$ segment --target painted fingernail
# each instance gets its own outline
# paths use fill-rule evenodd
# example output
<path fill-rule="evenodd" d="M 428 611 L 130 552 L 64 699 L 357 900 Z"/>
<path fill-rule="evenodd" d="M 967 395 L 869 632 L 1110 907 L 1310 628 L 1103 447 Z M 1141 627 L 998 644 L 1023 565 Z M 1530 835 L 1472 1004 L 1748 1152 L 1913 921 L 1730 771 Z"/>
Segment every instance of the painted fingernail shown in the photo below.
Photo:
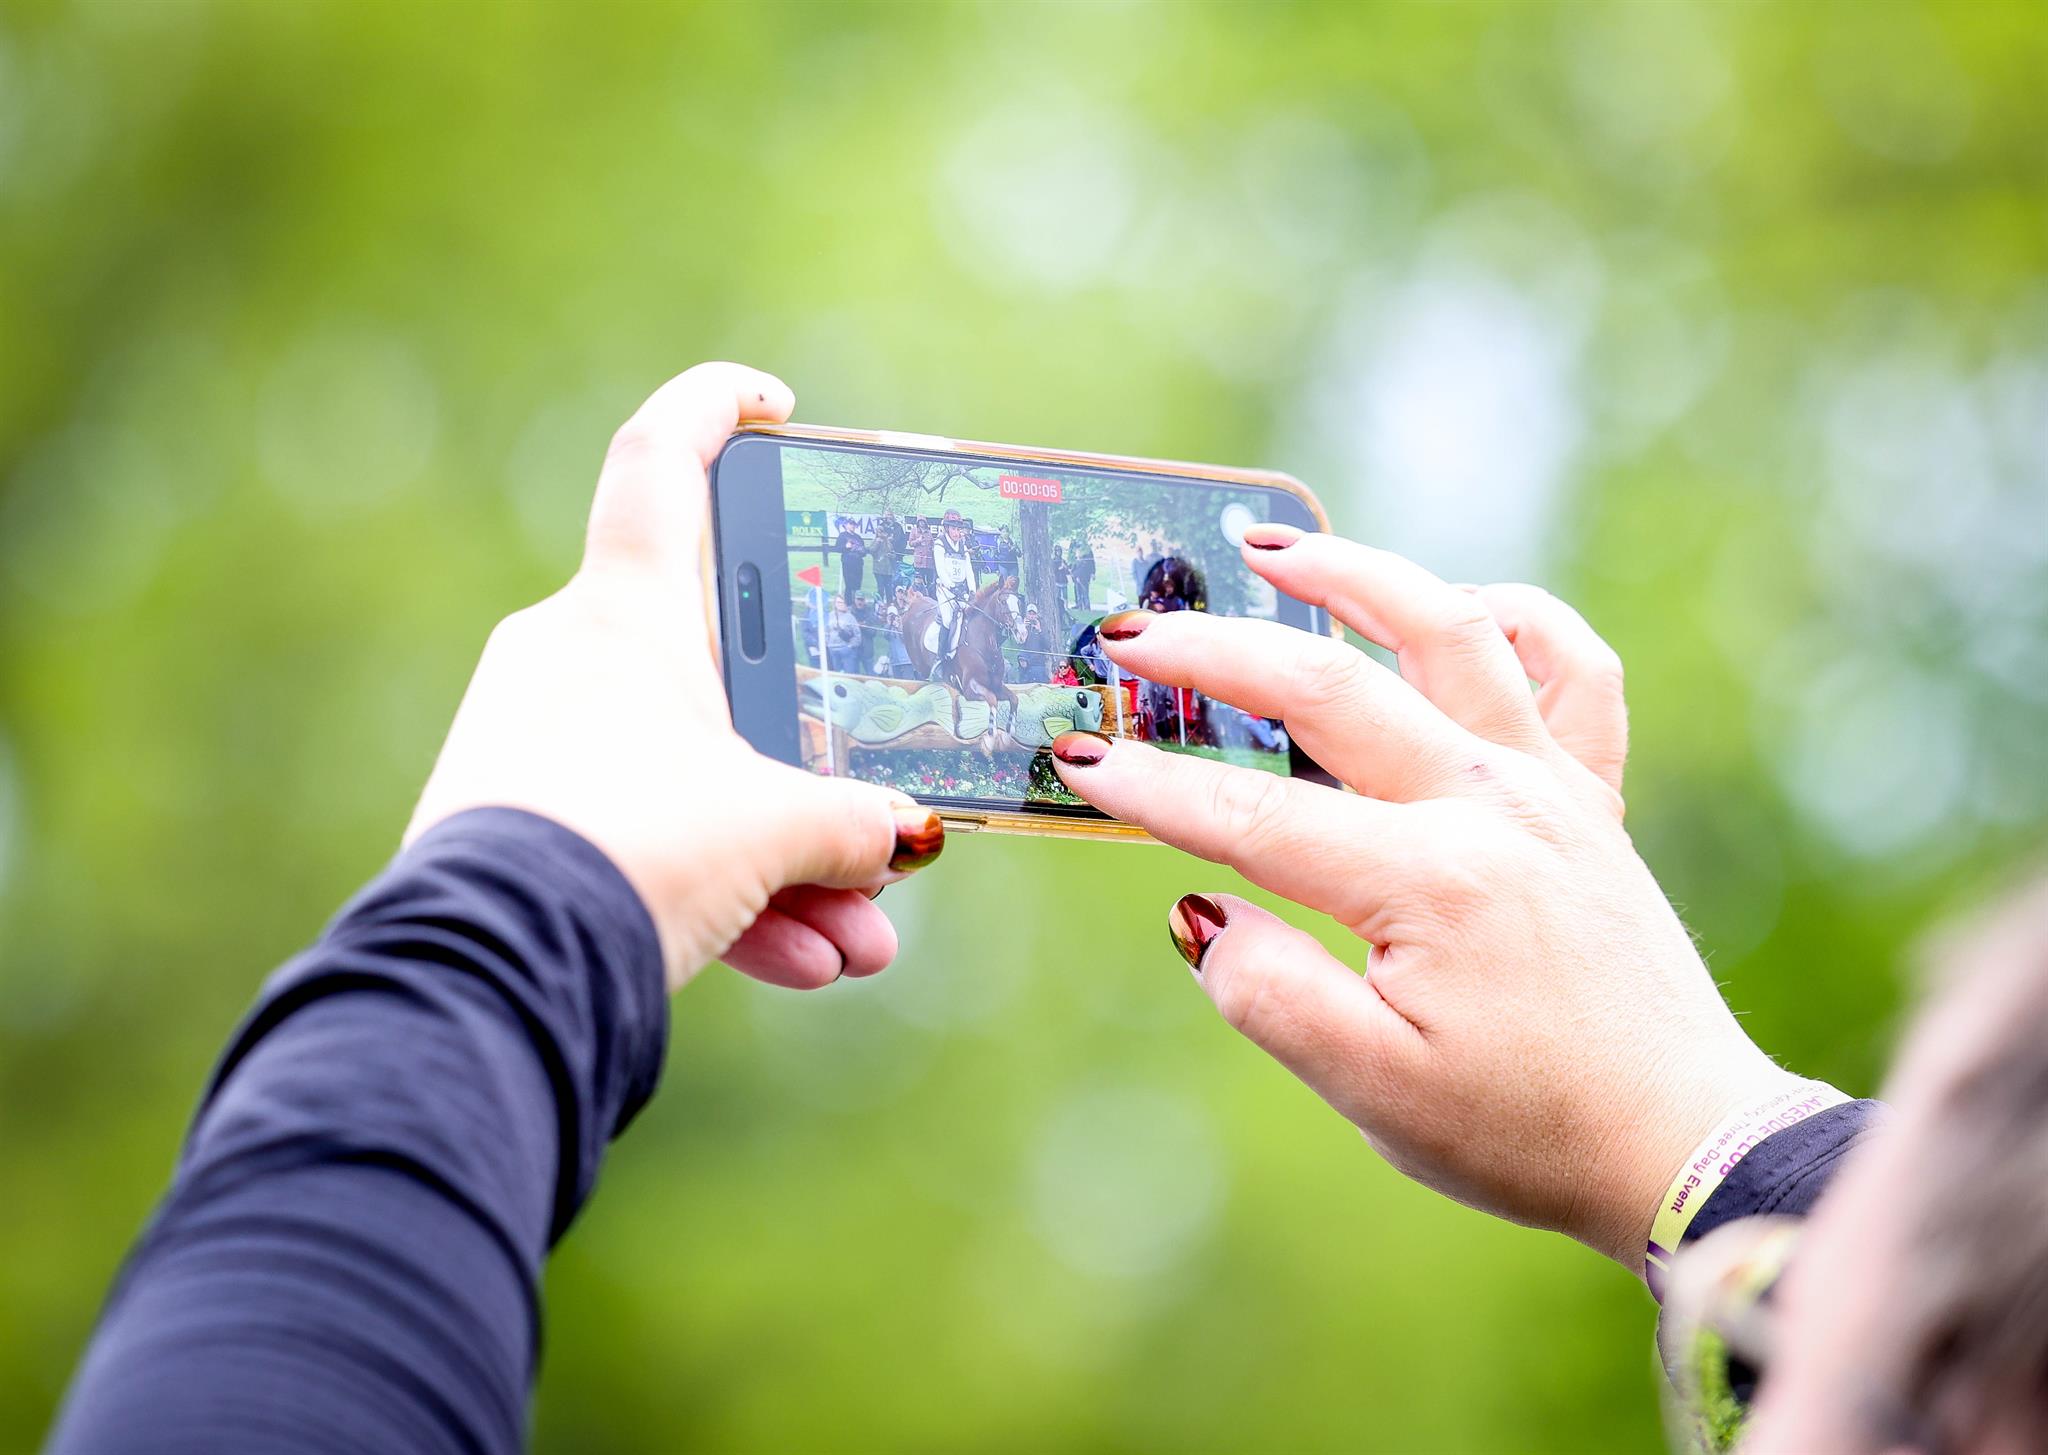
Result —
<path fill-rule="evenodd" d="M 1110 750 L 1111 739 L 1105 734 L 1089 731 L 1074 731 L 1060 735 L 1052 744 L 1052 753 L 1060 762 L 1073 766 L 1091 766 L 1103 760 Z"/>
<path fill-rule="evenodd" d="M 1227 913 L 1215 900 L 1201 894 L 1188 894 L 1177 901 L 1168 913 L 1169 931 L 1175 947 L 1190 967 L 1199 975 L 1203 956 L 1208 947 L 1227 925 Z"/>
<path fill-rule="evenodd" d="M 1127 641 L 1139 636 L 1150 624 L 1152 613 L 1141 610 L 1126 610 L 1106 616 L 1098 627 L 1098 636 L 1111 641 Z"/>
<path fill-rule="evenodd" d="M 907 806 L 894 809 L 896 835 L 894 852 L 888 864 L 890 870 L 903 873 L 914 871 L 929 865 L 939 857 L 945 842 L 943 824 L 935 811 L 918 806 Z"/>
<path fill-rule="evenodd" d="M 1306 533 L 1296 527 L 1279 522 L 1266 522 L 1253 524 L 1245 529 L 1243 539 L 1245 545 L 1257 550 L 1272 551 L 1283 549 L 1301 540 Z"/>

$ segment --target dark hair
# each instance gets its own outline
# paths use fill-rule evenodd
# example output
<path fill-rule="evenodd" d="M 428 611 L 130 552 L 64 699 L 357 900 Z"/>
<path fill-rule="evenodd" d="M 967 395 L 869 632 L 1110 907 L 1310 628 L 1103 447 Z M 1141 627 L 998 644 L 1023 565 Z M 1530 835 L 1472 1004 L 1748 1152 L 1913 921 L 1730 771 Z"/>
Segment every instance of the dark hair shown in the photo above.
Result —
<path fill-rule="evenodd" d="M 1206 609 L 1206 586 L 1200 571 L 1181 557 L 1167 556 L 1154 562 L 1148 570 L 1141 585 L 1139 606 L 1153 610 Z"/>
<path fill-rule="evenodd" d="M 1919 1110 L 1935 1133 L 1917 1138 L 1918 1172 L 1911 1187 L 1895 1189 L 1912 1256 L 1895 1272 L 1892 1332 L 1872 1331 L 1896 1376 L 1901 1403 L 1912 1410 L 1938 1450 L 1972 1449 L 1994 1434 L 2025 1449 L 2048 1449 L 2048 881 L 2044 879 L 1962 938 L 1951 937 L 1936 953 L 1948 983 L 1913 1035 L 1908 1058 L 1934 1067 L 1935 1096 Z"/>

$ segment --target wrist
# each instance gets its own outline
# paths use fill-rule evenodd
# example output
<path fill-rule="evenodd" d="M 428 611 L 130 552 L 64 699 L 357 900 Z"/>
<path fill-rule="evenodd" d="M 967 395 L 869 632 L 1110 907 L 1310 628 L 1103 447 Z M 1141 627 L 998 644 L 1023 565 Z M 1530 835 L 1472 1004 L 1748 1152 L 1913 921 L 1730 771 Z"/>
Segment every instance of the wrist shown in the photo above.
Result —
<path fill-rule="evenodd" d="M 1589 1169 L 1574 1203 L 1582 1219 L 1564 1230 L 1642 1278 L 1645 1274 L 1645 1255 L 1653 1224 L 1677 1169 L 1689 1162 L 1712 1133 L 1741 1108 L 1803 1083 L 1802 1079 L 1782 1069 L 1746 1040 L 1713 1054 L 1704 1049 L 1639 1080 L 1631 1096 L 1612 1105 L 1603 1148 L 1583 1164 Z"/>
<path fill-rule="evenodd" d="M 1567 1216 L 1560 1229 L 1643 1279 L 1652 1223 L 1678 1168 L 1692 1158 L 1706 1137 L 1740 1107 L 1804 1082 L 1758 1048 L 1723 1000 L 1683 925 L 1668 908 L 1658 907 L 1659 926 L 1625 960 L 1604 967 L 1616 988 L 1607 995 L 1613 1022 L 1584 1047 L 1598 1071 L 1581 1073 L 1574 1111 L 1582 1135 L 1575 1148 L 1577 1174 L 1568 1184 Z M 1631 850 L 1632 864 L 1647 897 L 1662 894 Z"/>

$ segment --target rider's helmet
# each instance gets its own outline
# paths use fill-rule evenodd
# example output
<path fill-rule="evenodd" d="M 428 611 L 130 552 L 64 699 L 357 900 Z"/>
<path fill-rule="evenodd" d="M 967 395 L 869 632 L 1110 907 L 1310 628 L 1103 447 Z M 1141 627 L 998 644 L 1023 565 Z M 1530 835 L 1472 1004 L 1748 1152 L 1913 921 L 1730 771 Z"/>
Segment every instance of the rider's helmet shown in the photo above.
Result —
<path fill-rule="evenodd" d="M 957 509 L 947 509 L 942 519 L 942 526 L 949 534 L 955 531 L 964 531 L 966 527 L 966 522 Z"/>

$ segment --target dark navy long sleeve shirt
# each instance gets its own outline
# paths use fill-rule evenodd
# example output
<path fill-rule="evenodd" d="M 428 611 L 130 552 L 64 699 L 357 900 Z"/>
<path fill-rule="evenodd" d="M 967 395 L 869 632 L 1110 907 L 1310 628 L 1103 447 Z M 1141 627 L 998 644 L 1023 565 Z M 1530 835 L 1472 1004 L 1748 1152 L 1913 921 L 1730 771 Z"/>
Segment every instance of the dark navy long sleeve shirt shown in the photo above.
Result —
<path fill-rule="evenodd" d="M 510 1452 L 522 1449 L 539 1339 L 538 1290 L 541 1262 L 590 1194 L 605 1148 L 652 1093 L 666 1049 L 667 1009 L 660 944 L 644 906 L 618 870 L 585 839 L 536 815 L 494 808 L 461 814 L 424 835 L 344 909 L 314 947 L 276 973 L 229 1044 L 204 1096 L 169 1192 L 121 1272 L 49 1441 L 52 1452 L 234 1455 L 238 1452 Z"/>

